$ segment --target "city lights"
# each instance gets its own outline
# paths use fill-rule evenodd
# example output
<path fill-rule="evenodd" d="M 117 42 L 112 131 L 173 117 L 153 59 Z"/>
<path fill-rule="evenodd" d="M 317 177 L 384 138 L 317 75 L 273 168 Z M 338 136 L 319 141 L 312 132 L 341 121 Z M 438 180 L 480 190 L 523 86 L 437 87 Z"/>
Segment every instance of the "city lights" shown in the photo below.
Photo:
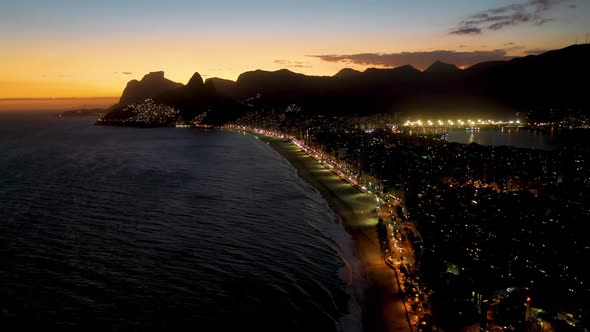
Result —
<path fill-rule="evenodd" d="M 469 120 L 465 121 L 461 119 L 454 120 L 448 119 L 447 121 L 426 119 L 427 120 L 418 119 L 414 120 L 408 120 L 399 126 L 404 127 L 414 128 L 419 127 L 442 128 L 464 128 L 473 127 L 475 124 L 479 127 L 510 127 L 519 126 L 523 123 L 519 120 L 493 120 L 489 119 L 485 121 L 481 119 L 476 120 L 478 121 Z"/>

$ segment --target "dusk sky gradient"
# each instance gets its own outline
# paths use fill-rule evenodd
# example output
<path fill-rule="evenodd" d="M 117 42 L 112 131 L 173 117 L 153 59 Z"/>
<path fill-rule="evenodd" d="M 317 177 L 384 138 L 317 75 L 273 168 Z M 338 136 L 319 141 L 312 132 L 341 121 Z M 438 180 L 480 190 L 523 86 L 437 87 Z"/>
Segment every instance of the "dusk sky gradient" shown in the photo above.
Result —
<path fill-rule="evenodd" d="M 450 62 L 460 66 L 468 66 L 481 61 L 505 59 L 567 46 L 577 42 L 583 44 L 590 29 L 590 0 L 517 0 L 403 1 L 399 0 L 377 1 L 308 1 L 230 1 L 226 0 L 206 1 L 69 0 L 37 1 L 26 0 L 12 1 L 0 0 L 0 98 L 118 96 L 129 80 L 139 79 L 148 72 L 163 70 L 168 78 L 185 84 L 196 70 L 204 77 L 220 77 L 235 80 L 240 73 L 256 69 L 273 70 L 284 68 L 310 75 L 333 75 L 345 66 L 361 70 L 370 67 L 393 67 L 409 63 L 422 70 L 435 59 Z"/>

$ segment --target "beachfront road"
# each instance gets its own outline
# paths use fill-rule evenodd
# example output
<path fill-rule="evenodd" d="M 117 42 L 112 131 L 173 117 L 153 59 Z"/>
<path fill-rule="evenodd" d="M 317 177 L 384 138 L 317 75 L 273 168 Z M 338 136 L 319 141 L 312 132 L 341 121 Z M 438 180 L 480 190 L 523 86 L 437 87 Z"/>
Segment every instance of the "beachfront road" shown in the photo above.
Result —
<path fill-rule="evenodd" d="M 411 332 L 407 318 L 394 270 L 384 263 L 384 256 L 380 247 L 377 235 L 376 226 L 378 219 L 375 213 L 378 204 L 374 195 L 364 193 L 318 162 L 294 144 L 287 140 L 274 138 L 267 136 L 259 136 L 262 140 L 267 142 L 297 168 L 299 175 L 318 190 L 331 207 L 342 219 L 344 226 L 354 239 L 356 246 L 356 252 L 362 264 L 362 283 L 365 287 L 364 297 L 363 312 L 363 323 L 364 331 Z"/>

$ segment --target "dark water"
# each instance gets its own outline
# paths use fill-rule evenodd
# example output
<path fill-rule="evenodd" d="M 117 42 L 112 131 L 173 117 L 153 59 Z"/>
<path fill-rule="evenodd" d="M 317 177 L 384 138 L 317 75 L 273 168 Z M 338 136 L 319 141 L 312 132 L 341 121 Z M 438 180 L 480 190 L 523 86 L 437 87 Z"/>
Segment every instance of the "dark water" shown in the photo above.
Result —
<path fill-rule="evenodd" d="M 554 150 L 559 148 L 565 143 L 561 136 L 562 134 L 555 131 L 545 131 L 517 128 L 506 129 L 502 130 L 494 129 L 469 130 L 461 129 L 451 130 L 446 138 L 447 141 L 468 144 L 473 142 L 484 145 L 494 145 L 498 146 L 503 145 L 514 146 L 520 148 L 531 148 L 543 150 Z"/>
<path fill-rule="evenodd" d="M 49 115 L 0 113 L 0 331 L 36 327 L 43 330 L 126 331 L 166 330 L 215 331 L 233 330 L 320 331 L 357 330 L 360 325 L 352 289 L 345 279 L 347 263 L 354 264 L 351 240 L 319 194 L 298 178 L 295 169 L 270 147 L 250 136 L 232 132 L 174 128 L 146 129 L 93 126 L 94 118 L 55 118 Z"/>

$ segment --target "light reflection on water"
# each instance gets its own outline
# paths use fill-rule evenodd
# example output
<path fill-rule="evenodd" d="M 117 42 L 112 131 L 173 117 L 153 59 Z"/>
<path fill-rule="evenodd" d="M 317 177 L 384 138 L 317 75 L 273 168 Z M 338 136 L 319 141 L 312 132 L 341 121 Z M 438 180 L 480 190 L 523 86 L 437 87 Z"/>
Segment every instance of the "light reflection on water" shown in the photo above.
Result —
<path fill-rule="evenodd" d="M 531 148 L 545 150 L 555 150 L 561 146 L 557 141 L 557 136 L 553 130 L 546 133 L 534 130 L 514 128 L 503 128 L 499 130 L 495 129 L 465 130 L 460 129 L 449 131 L 446 140 L 450 142 L 456 142 L 465 144 L 476 143 L 484 145 L 493 145 L 497 146 L 504 145 L 513 146 L 521 148 Z"/>

